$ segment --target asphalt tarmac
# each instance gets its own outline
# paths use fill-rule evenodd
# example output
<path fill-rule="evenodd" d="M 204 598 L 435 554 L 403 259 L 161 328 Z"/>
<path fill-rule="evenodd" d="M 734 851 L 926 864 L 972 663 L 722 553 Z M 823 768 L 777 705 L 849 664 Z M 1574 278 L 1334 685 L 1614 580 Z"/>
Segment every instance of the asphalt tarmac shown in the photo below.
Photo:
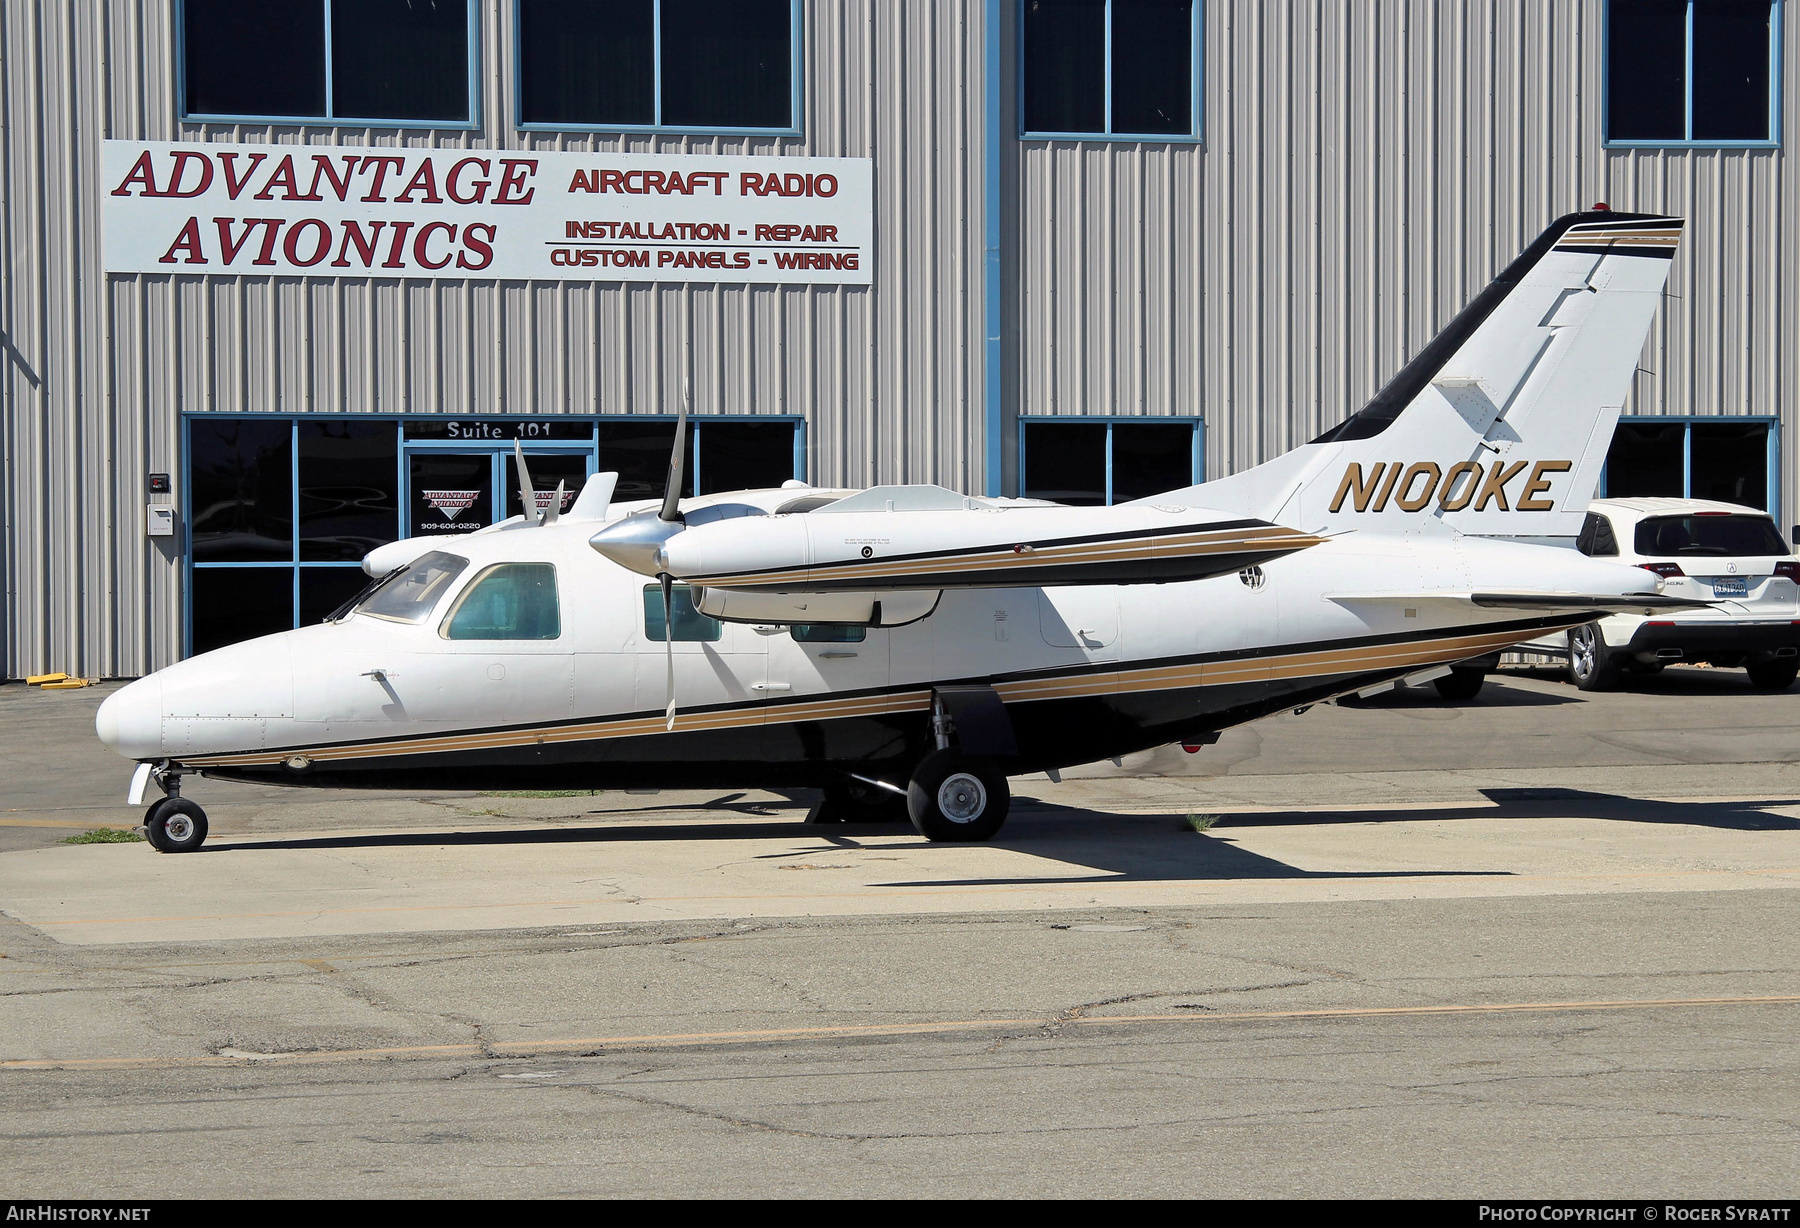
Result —
<path fill-rule="evenodd" d="M 1236 729 L 1198 756 L 1172 749 L 1015 784 L 1016 812 L 991 846 L 929 846 L 902 826 L 805 827 L 807 797 L 757 793 L 399 796 L 301 793 L 190 781 L 213 821 L 205 852 L 166 858 L 139 844 L 62 845 L 71 832 L 138 822 L 122 801 L 130 768 L 92 740 L 91 715 L 104 691 L 0 693 L 0 1197 L 363 1196 L 1380 1196 L 1708 1198 L 1793 1197 L 1800 1153 L 1800 694 L 1756 694 L 1735 670 L 1672 669 L 1626 693 L 1586 698 L 1548 674 L 1506 676 L 1465 707 L 1414 690 Z"/>

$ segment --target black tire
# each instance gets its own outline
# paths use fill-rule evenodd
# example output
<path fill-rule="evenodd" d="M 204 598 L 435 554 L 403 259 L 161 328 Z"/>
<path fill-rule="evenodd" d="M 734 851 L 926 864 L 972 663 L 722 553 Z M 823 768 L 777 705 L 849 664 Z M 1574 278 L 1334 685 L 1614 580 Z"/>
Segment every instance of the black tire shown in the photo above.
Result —
<path fill-rule="evenodd" d="M 1450 702 L 1466 702 L 1474 699 L 1483 688 L 1487 671 L 1476 669 L 1461 669 L 1453 668 L 1450 674 L 1434 680 L 1433 685 L 1442 700 Z"/>
<path fill-rule="evenodd" d="M 905 823 L 910 821 L 906 795 L 857 782 L 824 788 L 820 802 L 813 807 L 806 820 L 810 824 L 853 823 Z"/>
<path fill-rule="evenodd" d="M 1570 678 L 1579 689 L 1592 692 L 1611 690 L 1616 687 L 1619 673 L 1619 664 L 1615 655 L 1608 649 L 1598 623 L 1590 623 L 1572 629 L 1568 633 Z"/>
<path fill-rule="evenodd" d="M 1800 658 L 1791 657 L 1749 662 L 1745 666 L 1751 686 L 1759 690 L 1779 691 L 1789 689 L 1800 672 Z"/>
<path fill-rule="evenodd" d="M 936 842 L 971 842 L 989 840 L 1002 827 L 1010 806 L 1010 790 L 1005 776 L 988 760 L 964 756 L 955 749 L 943 749 L 928 754 L 915 770 L 908 786 L 907 807 L 913 826 L 923 837 Z"/>
<path fill-rule="evenodd" d="M 196 803 L 188 799 L 176 797 L 160 800 L 147 811 L 145 824 L 147 840 L 156 851 L 164 853 L 184 853 L 199 850 L 208 833 L 208 822 L 204 810 Z"/>

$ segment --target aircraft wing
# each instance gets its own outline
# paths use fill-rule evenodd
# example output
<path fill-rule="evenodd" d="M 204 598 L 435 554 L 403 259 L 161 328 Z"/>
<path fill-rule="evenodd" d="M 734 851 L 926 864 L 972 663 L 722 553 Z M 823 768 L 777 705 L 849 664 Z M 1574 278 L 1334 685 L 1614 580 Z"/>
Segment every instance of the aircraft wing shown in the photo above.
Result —
<path fill-rule="evenodd" d="M 1147 583 L 1192 580 L 1227 574 L 1316 545 L 1324 538 L 1230 512 L 1138 504 L 1099 508 L 973 499 L 943 491 L 941 499 L 924 500 L 918 487 L 876 488 L 805 513 L 740 515 L 663 531 L 653 553 L 640 544 L 649 526 L 620 521 L 591 538 L 595 550 L 649 576 L 665 574 L 700 588 L 769 593 L 891 592 L 975 588 Z"/>

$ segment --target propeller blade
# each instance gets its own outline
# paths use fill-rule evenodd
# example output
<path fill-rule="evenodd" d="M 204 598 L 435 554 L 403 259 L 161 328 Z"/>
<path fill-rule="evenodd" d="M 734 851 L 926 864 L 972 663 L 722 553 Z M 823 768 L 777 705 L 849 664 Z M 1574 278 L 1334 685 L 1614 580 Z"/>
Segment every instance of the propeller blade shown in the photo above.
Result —
<path fill-rule="evenodd" d="M 665 522 L 679 522 L 681 518 L 678 508 L 685 466 L 688 416 L 692 399 L 691 382 L 685 382 L 683 401 L 679 410 L 677 426 L 664 502 L 658 517 Z"/>
<path fill-rule="evenodd" d="M 667 573 L 662 573 L 659 578 L 661 583 L 665 624 L 666 677 L 668 701 L 665 713 L 667 731 L 673 731 L 676 716 L 675 671 L 673 648 L 674 637 L 673 632 L 672 597 L 673 578 Z"/>
<path fill-rule="evenodd" d="M 532 484 L 520 441 L 515 440 L 515 460 L 521 495 L 522 511 L 528 520 L 533 519 L 541 521 L 542 515 L 537 504 L 535 491 Z"/>
<path fill-rule="evenodd" d="M 547 525 L 556 523 L 560 516 L 564 497 L 566 483 L 559 480 L 552 499 L 548 507 L 544 511 L 541 523 Z"/>

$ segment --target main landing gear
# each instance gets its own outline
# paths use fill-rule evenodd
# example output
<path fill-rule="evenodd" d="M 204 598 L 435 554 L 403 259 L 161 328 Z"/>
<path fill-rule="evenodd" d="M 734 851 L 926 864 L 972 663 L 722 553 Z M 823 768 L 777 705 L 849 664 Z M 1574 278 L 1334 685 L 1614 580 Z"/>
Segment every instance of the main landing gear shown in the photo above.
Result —
<path fill-rule="evenodd" d="M 984 841 L 996 834 L 1006 818 L 1010 804 L 1010 792 L 1006 777 L 991 761 L 964 755 L 955 748 L 941 748 L 926 755 L 914 772 L 907 787 L 907 809 L 913 825 L 922 836 L 935 842 Z"/>
<path fill-rule="evenodd" d="M 168 794 L 148 808 L 144 824 L 146 839 L 156 851 L 163 853 L 184 853 L 199 850 L 208 833 L 208 821 L 204 810 L 195 802 L 180 796 L 180 774 L 165 768 L 152 772 L 152 779 Z"/>

